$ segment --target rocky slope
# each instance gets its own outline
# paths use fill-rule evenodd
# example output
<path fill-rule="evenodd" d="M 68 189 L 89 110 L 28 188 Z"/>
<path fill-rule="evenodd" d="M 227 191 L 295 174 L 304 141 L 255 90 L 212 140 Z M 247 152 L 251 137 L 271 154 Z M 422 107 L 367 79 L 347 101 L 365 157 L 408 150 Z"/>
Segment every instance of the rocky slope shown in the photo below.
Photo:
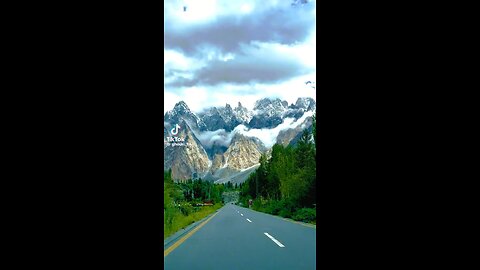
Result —
<path fill-rule="evenodd" d="M 230 181 L 238 183 L 243 182 L 256 167 L 262 153 L 269 153 L 270 149 L 259 139 L 247 132 L 240 132 L 235 129 L 240 125 L 244 125 L 243 129 L 261 131 L 267 130 L 280 126 L 288 117 L 303 123 L 296 122 L 295 128 L 284 128 L 285 124 L 281 127 L 275 142 L 285 145 L 295 143 L 305 128 L 309 128 L 312 122 L 310 117 L 305 118 L 305 112 L 313 113 L 317 107 L 314 100 L 310 98 L 298 98 L 295 104 L 288 105 L 285 100 L 264 98 L 256 102 L 251 112 L 240 103 L 234 109 L 228 104 L 224 107 L 213 107 L 198 114 L 193 113 L 183 101 L 177 103 L 172 110 L 165 113 L 164 128 L 164 139 L 165 143 L 164 150 L 164 169 L 172 169 L 172 177 L 176 180 L 190 178 L 193 173 L 206 180 L 220 182 Z M 173 137 L 182 138 L 184 145 L 172 147 L 167 141 Z M 169 133 L 176 124 L 180 125 L 179 133 L 175 136 Z"/>
<path fill-rule="evenodd" d="M 186 121 L 181 121 L 179 125 L 181 126 L 179 133 L 175 136 L 167 136 L 164 139 L 164 169 L 167 170 L 172 169 L 172 177 L 177 180 L 180 179 L 187 179 L 191 177 L 194 172 L 200 177 L 206 174 L 210 167 L 211 163 L 204 149 L 190 128 Z M 168 142 L 168 139 L 173 137 L 179 138 L 180 142 Z"/>

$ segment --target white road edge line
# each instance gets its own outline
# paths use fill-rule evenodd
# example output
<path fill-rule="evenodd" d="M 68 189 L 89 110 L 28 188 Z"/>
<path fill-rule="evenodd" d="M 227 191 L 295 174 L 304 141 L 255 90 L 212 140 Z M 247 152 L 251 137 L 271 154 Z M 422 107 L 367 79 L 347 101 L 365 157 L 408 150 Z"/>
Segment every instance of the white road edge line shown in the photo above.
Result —
<path fill-rule="evenodd" d="M 246 220 L 250 222 L 253 222 L 247 218 Z"/>
<path fill-rule="evenodd" d="M 279 246 L 281 247 L 285 247 L 283 244 L 267 233 L 265 232 L 264 234 L 268 237 Z"/>

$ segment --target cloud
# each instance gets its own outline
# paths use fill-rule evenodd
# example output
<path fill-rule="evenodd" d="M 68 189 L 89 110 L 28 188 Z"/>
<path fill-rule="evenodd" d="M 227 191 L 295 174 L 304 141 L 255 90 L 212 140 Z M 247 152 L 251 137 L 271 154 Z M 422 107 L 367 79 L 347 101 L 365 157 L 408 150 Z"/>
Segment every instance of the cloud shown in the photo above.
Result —
<path fill-rule="evenodd" d="M 178 7 L 171 8 L 170 12 L 166 11 L 165 16 L 164 44 L 166 48 L 178 50 L 189 55 L 199 54 L 199 48 L 203 45 L 211 45 L 223 52 L 236 52 L 242 44 L 248 44 L 253 41 L 272 42 L 283 44 L 292 44 L 303 41 L 308 35 L 311 28 L 315 23 L 315 17 L 312 11 L 315 6 L 292 7 L 285 3 L 281 5 L 270 3 L 255 4 L 255 2 L 249 3 L 225 3 L 217 1 L 217 8 L 210 6 L 209 13 L 203 12 L 205 18 L 196 20 L 188 20 L 189 16 L 188 12 L 180 13 Z M 239 12 L 247 4 L 251 7 L 250 12 Z M 193 14 L 193 7 L 188 10 Z M 204 4 L 205 11 L 208 5 Z M 198 7 L 196 11 L 201 11 Z"/>
<path fill-rule="evenodd" d="M 237 132 L 243 135 L 251 137 L 255 137 L 261 140 L 267 148 L 272 147 L 276 142 L 279 133 L 283 130 L 292 129 L 303 123 L 307 117 L 313 116 L 313 112 L 306 112 L 303 116 L 296 121 L 292 118 L 286 118 L 283 123 L 272 129 L 247 129 L 247 127 L 243 125 L 238 126 L 231 132 L 233 133 Z"/>
<path fill-rule="evenodd" d="M 223 146 L 228 147 L 230 144 L 234 134 L 233 132 L 227 132 L 223 129 L 218 129 L 220 130 L 212 131 L 193 131 L 198 140 L 200 141 L 205 148 L 211 148 L 214 144 Z"/>
<path fill-rule="evenodd" d="M 177 0 L 165 2 L 165 13 L 164 46 L 165 58 L 164 62 L 165 72 L 164 100 L 165 112 L 172 109 L 174 104 L 182 100 L 186 102 L 192 111 L 196 113 L 213 106 L 224 106 L 228 103 L 235 107 L 239 101 L 245 107 L 252 109 L 255 101 L 264 97 L 279 98 L 292 103 L 299 97 L 315 97 L 315 92 L 305 86 L 304 81 L 315 81 L 316 72 L 315 53 L 315 0 L 304 6 L 291 7 L 291 1 L 273 0 L 256 1 L 252 0 L 237 1 L 221 0 L 198 1 L 194 0 Z M 187 5 L 187 11 L 182 10 Z"/>
<path fill-rule="evenodd" d="M 243 46 L 242 51 L 234 56 L 230 56 L 229 60 L 217 60 L 209 61 L 206 66 L 195 72 L 192 79 L 182 77 L 166 85 L 171 87 L 205 85 L 214 85 L 222 83 L 244 84 L 253 83 L 268 83 L 282 81 L 297 76 L 306 74 L 313 71 L 313 67 L 305 65 L 296 46 L 288 46 L 276 44 L 264 43 L 255 42 L 248 46 Z M 305 59 L 309 59 L 316 55 L 306 55 Z"/>
<path fill-rule="evenodd" d="M 300 125 L 305 121 L 307 117 L 311 117 L 314 113 L 309 111 L 309 112 L 304 113 L 304 115 L 296 121 L 294 118 L 286 118 L 283 123 L 274 128 L 270 129 L 248 129 L 245 125 L 241 124 L 234 128 L 231 132 L 227 132 L 223 129 L 219 129 L 215 131 L 204 131 L 192 130 L 197 138 L 206 149 L 211 148 L 214 144 L 223 146 L 227 148 L 230 144 L 233 138 L 237 133 L 249 137 L 256 137 L 268 148 L 272 147 L 276 142 L 278 135 L 282 130 L 293 129 Z"/>
<path fill-rule="evenodd" d="M 237 106 L 238 102 L 241 102 L 242 106 L 252 110 L 256 101 L 264 97 L 275 98 L 279 98 L 286 101 L 290 104 L 295 103 L 298 97 L 310 97 L 316 100 L 316 91 L 304 83 L 309 80 L 315 81 L 315 72 L 303 76 L 299 76 L 287 81 L 271 84 L 250 84 L 246 85 L 232 84 L 221 84 L 214 86 L 183 87 L 164 89 L 164 113 L 169 110 L 173 109 L 174 105 L 180 101 L 184 101 L 194 113 L 198 113 L 206 109 L 214 106 L 216 107 L 223 106 L 227 103 L 233 107 Z"/>

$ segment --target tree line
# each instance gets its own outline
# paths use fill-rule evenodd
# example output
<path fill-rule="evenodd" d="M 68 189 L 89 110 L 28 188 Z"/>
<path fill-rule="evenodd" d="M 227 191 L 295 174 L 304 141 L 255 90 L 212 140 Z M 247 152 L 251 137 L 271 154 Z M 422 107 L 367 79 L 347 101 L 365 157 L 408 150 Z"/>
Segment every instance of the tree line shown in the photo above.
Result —
<path fill-rule="evenodd" d="M 222 194 L 226 191 L 232 191 L 239 187 L 231 183 L 221 184 L 215 184 L 211 182 L 200 179 L 191 179 L 181 182 L 176 182 L 172 179 L 171 170 L 164 172 L 164 237 L 167 237 L 194 222 L 199 220 L 212 213 L 223 205 L 223 199 Z M 214 206 L 203 206 L 205 202 L 210 202 Z"/>
<path fill-rule="evenodd" d="M 316 120 L 314 115 L 313 122 L 312 131 L 304 130 L 300 139 L 295 146 L 284 146 L 277 144 L 272 147 L 271 156 L 269 159 L 266 154 L 262 154 L 259 161 L 261 165 L 248 178 L 240 187 L 240 201 L 247 206 L 249 198 L 254 200 L 253 209 L 305 221 L 315 221 L 316 217 L 315 209 L 316 195 L 316 149 L 315 145 L 316 139 Z"/>

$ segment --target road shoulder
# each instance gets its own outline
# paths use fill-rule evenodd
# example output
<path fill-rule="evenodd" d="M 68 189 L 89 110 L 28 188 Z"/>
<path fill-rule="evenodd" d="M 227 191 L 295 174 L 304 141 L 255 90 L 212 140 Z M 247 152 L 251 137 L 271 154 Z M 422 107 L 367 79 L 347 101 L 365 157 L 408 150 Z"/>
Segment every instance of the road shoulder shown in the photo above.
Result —
<path fill-rule="evenodd" d="M 316 225 L 293 220 L 293 219 L 281 217 L 281 216 L 274 215 L 259 211 L 258 211 L 248 208 L 241 206 L 237 206 L 243 208 L 259 213 L 270 216 L 275 218 L 280 219 L 291 222 L 291 223 L 295 223 L 303 226 L 311 228 L 316 229 Z"/>
<path fill-rule="evenodd" d="M 224 206 L 221 207 L 221 208 L 210 214 L 200 220 L 193 223 L 189 225 L 184 229 L 182 229 L 178 231 L 164 240 L 164 251 L 174 244 L 182 237 L 194 229 L 205 221 L 213 215 L 219 212 Z"/>

